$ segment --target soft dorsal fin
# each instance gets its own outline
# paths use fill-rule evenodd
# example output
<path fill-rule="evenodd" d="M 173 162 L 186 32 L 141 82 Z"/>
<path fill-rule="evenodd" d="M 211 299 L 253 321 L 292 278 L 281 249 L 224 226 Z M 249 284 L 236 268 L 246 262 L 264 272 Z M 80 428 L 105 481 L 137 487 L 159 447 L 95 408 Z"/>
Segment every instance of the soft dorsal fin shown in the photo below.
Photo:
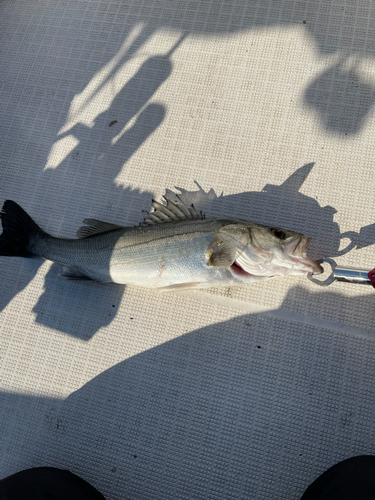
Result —
<path fill-rule="evenodd" d="M 144 210 L 143 212 L 147 214 L 140 226 L 144 226 L 174 222 L 186 220 L 200 220 L 205 219 L 205 215 L 200 211 L 198 214 L 193 204 L 187 206 L 180 197 L 176 194 L 178 200 L 177 202 L 173 202 L 169 199 L 165 197 L 166 205 L 161 204 L 154 200 L 152 200 L 152 207 L 154 210 L 150 213 Z"/>
<path fill-rule="evenodd" d="M 109 223 L 94 219 L 84 219 L 83 221 L 85 225 L 79 228 L 77 232 L 77 237 L 80 239 L 86 238 L 95 235 L 103 233 L 114 230 L 122 229 L 125 227 L 115 224 Z"/>

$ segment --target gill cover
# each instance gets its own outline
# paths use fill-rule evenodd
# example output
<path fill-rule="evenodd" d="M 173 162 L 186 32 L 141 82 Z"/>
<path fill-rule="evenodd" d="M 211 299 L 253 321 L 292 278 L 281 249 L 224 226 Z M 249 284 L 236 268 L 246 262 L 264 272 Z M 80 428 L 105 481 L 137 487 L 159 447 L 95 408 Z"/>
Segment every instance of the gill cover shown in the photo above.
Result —
<path fill-rule="evenodd" d="M 234 263 L 236 259 L 244 250 L 250 242 L 250 237 L 249 230 L 246 226 L 238 224 L 229 224 L 218 230 L 205 255 L 208 261 L 208 265 L 211 266 L 221 268 L 228 268 Z"/>

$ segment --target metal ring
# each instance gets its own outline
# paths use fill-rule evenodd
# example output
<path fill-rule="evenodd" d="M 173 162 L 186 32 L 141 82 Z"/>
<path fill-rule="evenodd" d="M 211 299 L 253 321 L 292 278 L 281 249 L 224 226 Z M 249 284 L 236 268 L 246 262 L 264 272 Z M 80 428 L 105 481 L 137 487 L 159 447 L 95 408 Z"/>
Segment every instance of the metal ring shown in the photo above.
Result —
<path fill-rule="evenodd" d="M 331 284 L 335 279 L 334 275 L 334 271 L 336 267 L 336 263 L 333 259 L 327 258 L 326 259 L 322 259 L 317 261 L 319 263 L 328 263 L 330 266 L 332 270 L 331 274 L 324 280 L 323 281 L 313 277 L 313 273 L 309 273 L 307 274 L 307 278 L 314 283 L 320 286 L 327 286 Z"/>

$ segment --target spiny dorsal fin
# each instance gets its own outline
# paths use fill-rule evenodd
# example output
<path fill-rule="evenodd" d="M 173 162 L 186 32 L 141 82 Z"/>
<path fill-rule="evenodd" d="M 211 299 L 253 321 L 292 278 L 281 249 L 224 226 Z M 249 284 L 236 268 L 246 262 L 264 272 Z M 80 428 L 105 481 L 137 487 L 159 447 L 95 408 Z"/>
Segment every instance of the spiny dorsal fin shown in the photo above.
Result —
<path fill-rule="evenodd" d="M 80 239 L 86 238 L 95 235 L 103 233 L 110 231 L 124 228 L 124 226 L 117 225 L 115 224 L 109 223 L 94 219 L 84 219 L 83 221 L 86 225 L 79 228 L 77 232 L 77 237 Z"/>
<path fill-rule="evenodd" d="M 140 225 L 141 226 L 155 225 L 186 220 L 200 220 L 205 219 L 205 215 L 201 212 L 197 212 L 193 204 L 187 206 L 180 197 L 176 194 L 178 201 L 172 202 L 169 198 L 163 197 L 168 204 L 164 205 L 152 199 L 152 204 L 153 212 L 141 211 L 146 214 L 144 220 Z"/>

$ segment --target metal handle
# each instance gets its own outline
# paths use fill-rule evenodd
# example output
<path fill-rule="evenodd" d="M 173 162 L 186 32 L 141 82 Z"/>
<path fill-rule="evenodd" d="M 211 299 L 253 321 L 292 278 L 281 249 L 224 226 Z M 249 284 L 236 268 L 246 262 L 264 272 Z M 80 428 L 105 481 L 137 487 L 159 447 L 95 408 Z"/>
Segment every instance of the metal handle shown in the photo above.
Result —
<path fill-rule="evenodd" d="M 346 266 L 337 266 L 336 262 L 332 259 L 322 259 L 317 262 L 322 263 L 328 263 L 331 267 L 332 271 L 328 278 L 324 280 L 320 280 L 314 277 L 312 273 L 307 274 L 308 279 L 314 283 L 320 286 L 326 286 L 330 285 L 334 281 L 338 281 L 350 283 L 359 284 L 372 285 L 370 278 L 368 276 L 369 270 L 348 267 Z"/>
<path fill-rule="evenodd" d="M 347 282 L 357 284 L 373 285 L 372 284 L 368 276 L 369 270 L 361 269 L 356 269 L 348 267 L 337 267 L 334 271 L 334 279 L 337 281 Z"/>

